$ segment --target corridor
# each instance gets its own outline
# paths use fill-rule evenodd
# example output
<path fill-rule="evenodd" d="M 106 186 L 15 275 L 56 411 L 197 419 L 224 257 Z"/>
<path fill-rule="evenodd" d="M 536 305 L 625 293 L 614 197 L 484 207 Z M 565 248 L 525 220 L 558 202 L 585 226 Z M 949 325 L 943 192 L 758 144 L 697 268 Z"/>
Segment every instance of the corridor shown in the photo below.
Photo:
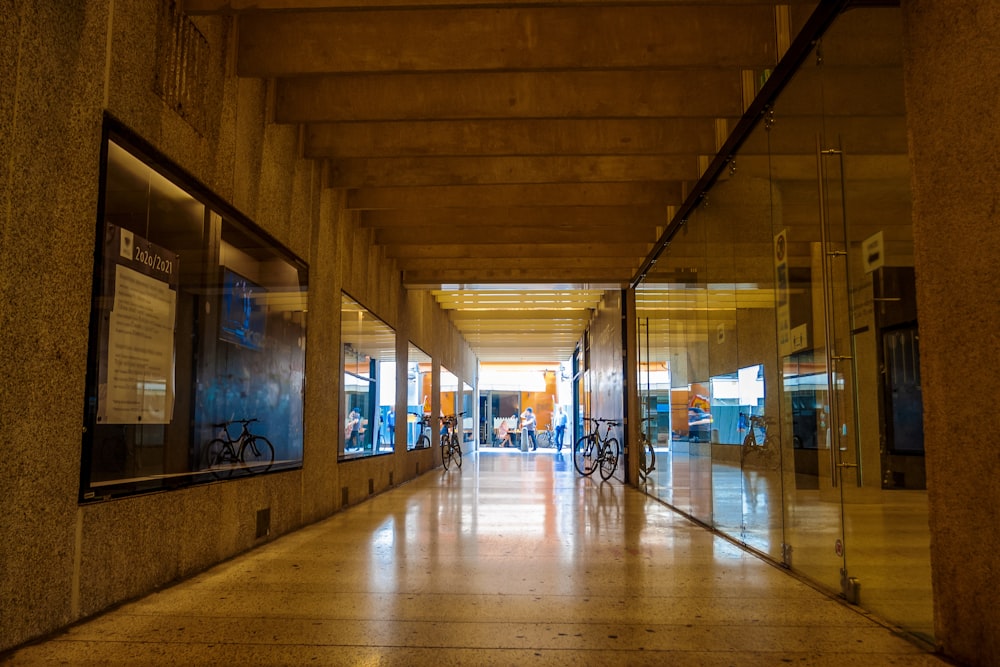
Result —
<path fill-rule="evenodd" d="M 436 471 L 162 591 L 132 602 L 0 661 L 12 665 L 452 665 L 904 665 L 945 664 L 883 626 L 700 527 L 622 483 L 578 478 L 569 457 L 546 452 L 496 451 L 467 456 L 462 470 Z"/>

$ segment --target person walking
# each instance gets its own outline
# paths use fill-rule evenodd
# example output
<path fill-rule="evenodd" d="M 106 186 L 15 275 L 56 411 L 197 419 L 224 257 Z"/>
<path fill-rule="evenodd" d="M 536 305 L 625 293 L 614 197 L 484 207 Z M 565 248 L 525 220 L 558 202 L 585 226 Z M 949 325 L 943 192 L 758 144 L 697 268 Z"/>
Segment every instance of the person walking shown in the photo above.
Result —
<path fill-rule="evenodd" d="M 361 421 L 360 414 L 356 409 L 352 409 L 349 414 L 345 431 L 347 438 L 346 449 L 356 449 L 360 447 L 359 438 Z"/>
<path fill-rule="evenodd" d="M 565 433 L 568 423 L 568 417 L 561 405 L 557 409 L 557 414 L 555 420 L 555 436 L 557 452 L 561 452 L 564 440 Z"/>
<path fill-rule="evenodd" d="M 530 442 L 531 451 L 537 450 L 537 442 L 535 437 L 535 433 L 537 421 L 532 408 L 528 407 L 521 415 L 521 427 L 527 438 Z"/>

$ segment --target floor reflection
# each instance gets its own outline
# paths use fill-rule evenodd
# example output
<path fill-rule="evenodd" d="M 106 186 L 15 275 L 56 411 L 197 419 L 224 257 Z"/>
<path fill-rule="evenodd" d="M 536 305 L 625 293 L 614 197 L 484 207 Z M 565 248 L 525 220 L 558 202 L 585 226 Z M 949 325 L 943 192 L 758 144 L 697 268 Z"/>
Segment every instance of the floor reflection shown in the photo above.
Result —
<path fill-rule="evenodd" d="M 468 454 L 461 471 L 432 472 L 170 587 L 71 629 L 54 639 L 20 650 L 4 664 L 186 665 L 365 664 L 404 665 L 494 664 L 581 665 L 883 664 L 938 665 L 937 659 L 878 624 L 673 511 L 659 501 L 622 484 L 580 477 L 558 456 L 509 452 Z M 665 458 L 663 474 L 676 476 L 686 467 Z"/>
<path fill-rule="evenodd" d="M 933 613 L 930 571 L 927 498 L 926 491 L 845 489 L 841 503 L 841 489 L 818 490 L 820 483 L 800 485 L 792 478 L 785 481 L 780 470 L 752 468 L 741 470 L 738 463 L 711 461 L 710 482 L 704 483 L 705 457 L 659 447 L 656 451 L 656 466 L 643 488 L 650 494 L 779 562 L 786 562 L 795 570 L 837 595 L 841 589 L 841 569 L 846 566 L 848 574 L 862 583 L 861 606 L 920 637 L 933 638 Z"/>

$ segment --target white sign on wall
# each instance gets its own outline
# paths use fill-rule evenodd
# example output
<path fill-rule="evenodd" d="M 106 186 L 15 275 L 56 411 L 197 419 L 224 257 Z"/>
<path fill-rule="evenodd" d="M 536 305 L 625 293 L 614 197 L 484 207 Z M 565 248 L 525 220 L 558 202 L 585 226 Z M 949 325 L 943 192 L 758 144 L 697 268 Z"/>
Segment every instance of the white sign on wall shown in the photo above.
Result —
<path fill-rule="evenodd" d="M 102 357 L 101 382 L 98 404 L 98 421 L 102 423 L 127 424 L 163 424 L 172 421 L 174 394 L 174 344 L 176 313 L 176 298 L 177 256 L 121 228 L 108 226 L 108 243 L 119 250 L 117 256 L 107 256 L 106 274 L 114 277 L 109 287 L 111 308 L 107 316 L 107 335 L 106 352 Z"/>
<path fill-rule="evenodd" d="M 883 232 L 881 231 L 866 239 L 861 245 L 862 257 L 862 263 L 866 273 L 871 273 L 884 265 L 885 259 Z"/>

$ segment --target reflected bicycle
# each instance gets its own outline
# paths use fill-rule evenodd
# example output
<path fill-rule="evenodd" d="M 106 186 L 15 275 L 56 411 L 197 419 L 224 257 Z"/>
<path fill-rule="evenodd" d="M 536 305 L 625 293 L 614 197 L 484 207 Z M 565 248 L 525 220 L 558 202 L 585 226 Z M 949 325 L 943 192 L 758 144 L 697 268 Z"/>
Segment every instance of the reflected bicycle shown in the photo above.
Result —
<path fill-rule="evenodd" d="M 249 432 L 249 424 L 257 422 L 257 418 L 228 421 L 211 425 L 220 429 L 220 437 L 211 440 L 203 449 L 203 469 L 207 469 L 217 478 L 228 478 L 238 469 L 245 469 L 250 475 L 268 471 L 274 460 L 274 447 L 266 437 Z M 241 423 L 241 432 L 237 438 L 232 438 L 229 433 L 229 425 Z"/>
<path fill-rule="evenodd" d="M 778 451 L 779 445 L 778 438 L 768 432 L 768 427 L 773 421 L 759 415 L 740 413 L 741 419 L 747 418 L 748 432 L 741 447 L 740 458 L 742 468 L 748 460 L 752 463 L 757 462 L 760 467 L 771 469 L 776 468 L 780 464 Z M 762 432 L 762 440 L 758 441 L 756 434 L 757 429 Z"/>
<path fill-rule="evenodd" d="M 430 437 L 429 435 L 430 419 L 429 415 L 425 415 L 414 412 L 407 413 L 416 416 L 415 422 L 418 423 L 420 428 L 419 435 L 414 445 L 414 449 L 430 448 Z"/>
<path fill-rule="evenodd" d="M 648 436 L 645 426 L 646 422 L 652 421 L 655 417 L 646 417 L 642 421 L 640 428 L 640 455 L 638 473 L 640 483 L 645 484 L 648 480 L 649 474 L 655 470 L 656 462 L 656 457 L 655 450 Z"/>

